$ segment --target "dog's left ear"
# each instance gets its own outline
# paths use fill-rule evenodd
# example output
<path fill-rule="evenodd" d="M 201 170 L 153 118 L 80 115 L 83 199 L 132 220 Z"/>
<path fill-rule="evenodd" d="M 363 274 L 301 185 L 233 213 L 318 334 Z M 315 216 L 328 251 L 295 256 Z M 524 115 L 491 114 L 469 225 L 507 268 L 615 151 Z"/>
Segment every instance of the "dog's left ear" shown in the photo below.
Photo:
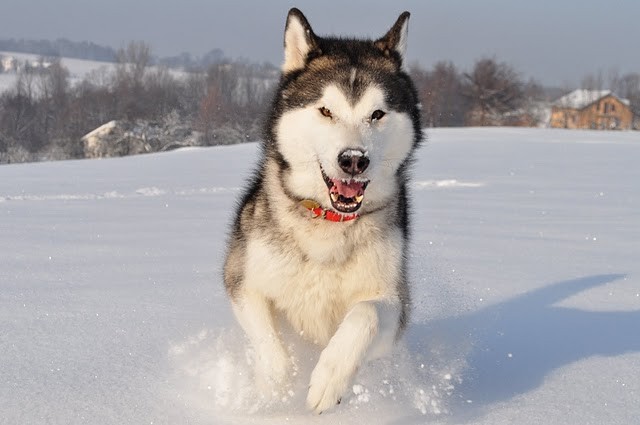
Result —
<path fill-rule="evenodd" d="M 399 17 L 391 29 L 381 38 L 375 41 L 374 44 L 377 48 L 383 51 L 386 56 L 391 56 L 393 51 L 398 54 L 401 65 L 404 61 L 407 44 L 408 30 L 408 24 L 410 13 L 405 10 Z"/>
<path fill-rule="evenodd" d="M 285 30 L 284 45 L 284 53 L 285 59 L 281 70 L 285 73 L 304 68 L 308 57 L 310 53 L 318 49 L 317 37 L 314 33 L 309 23 L 306 18 L 300 10 L 296 8 L 292 8 L 288 14 Z"/>

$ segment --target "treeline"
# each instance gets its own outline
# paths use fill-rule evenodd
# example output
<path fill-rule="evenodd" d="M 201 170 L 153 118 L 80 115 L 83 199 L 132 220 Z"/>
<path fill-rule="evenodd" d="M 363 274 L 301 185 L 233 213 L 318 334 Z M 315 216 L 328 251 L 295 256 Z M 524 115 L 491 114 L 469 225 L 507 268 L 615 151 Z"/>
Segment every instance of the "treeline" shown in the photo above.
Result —
<path fill-rule="evenodd" d="M 545 103 L 548 99 L 541 85 L 532 80 L 524 82 L 518 72 L 506 63 L 498 61 L 494 58 L 484 58 L 477 61 L 471 71 L 465 72 L 459 70 L 452 62 L 438 62 L 430 71 L 414 65 L 411 69 L 411 73 L 418 90 L 422 103 L 423 124 L 428 127 L 477 126 L 499 125 L 536 126 L 541 124 L 545 118 Z"/>
<path fill-rule="evenodd" d="M 475 62 L 471 70 L 467 72 L 459 70 L 452 62 L 442 62 L 435 64 L 431 70 L 425 70 L 418 66 L 413 67 L 411 71 L 422 101 L 423 124 L 430 127 L 465 126 L 537 126 L 546 124 L 552 101 L 570 92 L 571 88 L 546 88 L 532 79 L 524 81 L 519 73 L 508 64 L 492 58 L 483 58 Z M 640 115 L 640 73 L 621 74 L 612 68 L 607 73 L 600 71 L 595 74 L 587 74 L 582 80 L 579 87 L 588 90 L 611 90 L 617 95 L 628 100 L 631 108 L 636 115 Z"/>
<path fill-rule="evenodd" d="M 258 140 L 261 136 L 262 120 L 280 71 L 272 66 L 225 60 L 218 54 L 211 57 L 213 63 L 205 71 L 177 72 L 164 67 L 152 66 L 150 47 L 144 43 L 132 43 L 116 52 L 116 68 L 111 73 L 104 70 L 89 74 L 81 83 L 70 86 L 69 73 L 59 60 L 53 59 L 49 66 L 22 67 L 14 88 L 0 95 L 0 163 L 44 159 L 81 158 L 88 154 L 80 138 L 105 123 L 115 120 L 130 123 L 154 123 L 158 128 L 169 122 L 182 124 L 196 132 L 195 145 L 224 144 Z M 442 62 L 427 70 L 416 65 L 410 68 L 422 101 L 424 125 L 430 127 L 477 125 L 537 125 L 544 119 L 543 90 L 534 82 L 523 82 L 517 72 L 505 63 L 490 58 L 479 60 L 470 72 L 462 72 L 451 63 Z M 100 156 L 120 155 L 135 150 L 120 148 L 111 152 L 102 150 Z M 168 140 L 152 145 L 155 150 L 179 140 Z"/>
<path fill-rule="evenodd" d="M 99 61 L 112 62 L 115 60 L 117 52 L 112 48 L 85 41 L 81 42 L 76 42 L 61 38 L 53 41 L 49 40 L 9 39 L 0 40 L 0 51 L 7 51 L 33 54 L 45 57 L 64 57 Z"/>
<path fill-rule="evenodd" d="M 209 66 L 202 69 L 190 55 L 175 58 L 176 62 L 191 63 L 193 70 L 189 72 L 172 70 L 165 66 L 155 66 L 149 45 L 135 41 L 115 52 L 115 65 L 90 73 L 79 83 L 70 84 L 68 71 L 58 58 L 43 60 L 37 66 L 27 63 L 20 67 L 14 87 L 0 94 L 0 163 L 85 157 L 89 154 L 83 136 L 105 123 L 116 120 L 125 133 L 117 141 L 119 148 L 109 151 L 109 146 L 102 146 L 95 155 L 108 156 L 164 149 L 168 146 L 225 144 L 259 140 L 261 136 L 262 118 L 267 109 L 280 72 L 274 65 L 225 60 L 221 51 L 214 51 L 208 56 Z M 461 70 L 449 62 L 440 62 L 428 70 L 417 65 L 410 67 L 422 102 L 423 124 L 428 127 L 507 125 L 512 126 L 536 126 L 544 123 L 548 116 L 550 101 L 569 91 L 552 93 L 533 80 L 524 81 L 520 74 L 508 64 L 493 58 L 481 58 L 468 71 Z M 585 76 L 584 88 L 609 88 L 631 100 L 632 107 L 640 109 L 640 74 L 616 75 L 607 77 L 601 76 Z M 133 138 L 145 146 L 140 149 L 126 148 Z M 153 143 L 146 143 L 150 137 L 155 137 Z"/>
<path fill-rule="evenodd" d="M 162 124 L 168 121 L 185 123 L 197 133 L 197 144 L 206 145 L 259 140 L 262 116 L 279 72 L 272 66 L 229 61 L 210 66 L 207 71 L 187 73 L 172 71 L 165 67 L 150 67 L 151 55 L 149 46 L 144 43 L 131 43 L 116 52 L 116 65 L 112 72 L 104 69 L 89 74 L 79 84 L 69 85 L 69 72 L 59 60 L 54 58 L 45 66 L 24 66 L 20 68 L 15 86 L 0 95 L 0 163 L 50 159 L 83 158 L 85 154 L 81 137 L 101 125 L 114 119 L 131 123 L 140 122 Z"/>

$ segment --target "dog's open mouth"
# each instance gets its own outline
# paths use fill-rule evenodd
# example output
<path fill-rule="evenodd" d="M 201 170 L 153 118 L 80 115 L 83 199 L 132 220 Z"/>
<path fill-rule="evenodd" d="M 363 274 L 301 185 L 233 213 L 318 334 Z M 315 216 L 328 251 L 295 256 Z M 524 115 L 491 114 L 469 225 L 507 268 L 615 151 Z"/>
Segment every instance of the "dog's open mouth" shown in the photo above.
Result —
<path fill-rule="evenodd" d="M 364 196 L 365 190 L 369 182 L 368 180 L 341 179 L 329 178 L 321 168 L 323 178 L 328 188 L 332 206 L 338 211 L 344 213 L 352 213 L 358 210 L 361 206 Z"/>

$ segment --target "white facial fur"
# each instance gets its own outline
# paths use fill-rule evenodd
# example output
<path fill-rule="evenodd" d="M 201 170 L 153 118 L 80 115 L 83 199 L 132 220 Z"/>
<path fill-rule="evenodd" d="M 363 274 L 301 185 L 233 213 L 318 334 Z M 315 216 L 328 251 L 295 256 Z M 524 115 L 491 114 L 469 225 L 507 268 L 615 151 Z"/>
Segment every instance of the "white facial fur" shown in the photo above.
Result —
<path fill-rule="evenodd" d="M 348 179 L 352 177 L 343 172 L 338 165 L 338 155 L 344 150 L 350 148 L 361 149 L 367 153 L 371 164 L 357 179 L 370 181 L 365 193 L 364 205 L 386 201 L 395 195 L 396 184 L 394 174 L 410 152 L 414 138 L 412 122 L 407 114 L 390 110 L 386 103 L 383 91 L 378 86 L 372 86 L 367 89 L 355 105 L 351 105 L 347 98 L 337 85 L 328 85 L 317 103 L 286 112 L 280 119 L 277 129 L 277 137 L 280 150 L 291 167 L 291 175 L 285 184 L 288 190 L 299 197 L 317 200 L 326 206 L 330 205 L 328 190 L 319 170 L 320 164 L 328 177 Z M 383 119 L 371 121 L 371 115 L 376 109 L 385 112 Z M 318 110 L 323 107 L 331 111 L 332 118 L 323 116 Z"/>

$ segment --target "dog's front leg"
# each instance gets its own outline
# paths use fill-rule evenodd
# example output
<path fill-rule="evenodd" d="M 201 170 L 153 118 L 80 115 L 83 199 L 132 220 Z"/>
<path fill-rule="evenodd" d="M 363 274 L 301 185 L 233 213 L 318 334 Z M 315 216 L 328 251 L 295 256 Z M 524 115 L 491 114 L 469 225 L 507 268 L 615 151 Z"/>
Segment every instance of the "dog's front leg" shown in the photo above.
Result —
<path fill-rule="evenodd" d="M 377 355 L 392 345 L 399 325 L 399 308 L 397 304 L 383 301 L 369 301 L 356 304 L 347 314 L 328 344 L 322 352 L 318 362 L 311 375 L 307 403 L 308 407 L 317 413 L 321 413 L 339 402 L 350 383 L 352 378 L 368 353 Z"/>
<path fill-rule="evenodd" d="M 245 290 L 238 298 L 232 302 L 233 309 L 238 321 L 248 337 L 255 352 L 255 373 L 256 383 L 265 395 L 269 395 L 275 386 L 282 384 L 286 378 L 289 362 L 288 357 L 277 332 L 271 302 L 262 295 L 253 291 Z"/>

